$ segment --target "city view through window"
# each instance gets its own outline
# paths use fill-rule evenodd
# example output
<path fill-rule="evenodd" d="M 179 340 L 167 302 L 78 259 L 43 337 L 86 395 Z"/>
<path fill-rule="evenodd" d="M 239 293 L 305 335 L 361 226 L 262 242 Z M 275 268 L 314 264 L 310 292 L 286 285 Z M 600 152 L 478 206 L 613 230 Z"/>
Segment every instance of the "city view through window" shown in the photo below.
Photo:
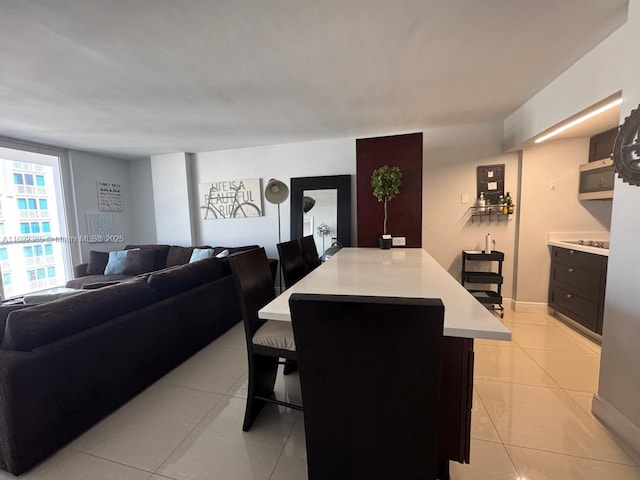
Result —
<path fill-rule="evenodd" d="M 0 148 L 0 262 L 2 298 L 6 299 L 65 284 L 65 259 L 68 254 L 68 248 L 64 241 L 66 230 L 62 231 L 60 219 L 62 207 L 58 190 L 60 185 L 58 158 L 53 156 Z"/>

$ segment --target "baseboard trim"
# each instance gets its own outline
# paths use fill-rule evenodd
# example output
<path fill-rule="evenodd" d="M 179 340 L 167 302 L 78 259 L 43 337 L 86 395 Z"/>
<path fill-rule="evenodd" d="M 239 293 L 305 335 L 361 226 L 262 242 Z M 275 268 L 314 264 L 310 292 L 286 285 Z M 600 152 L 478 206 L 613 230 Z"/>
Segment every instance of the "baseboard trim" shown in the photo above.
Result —
<path fill-rule="evenodd" d="M 549 314 L 557 318 L 564 323 L 569 327 L 575 330 L 579 333 L 589 338 L 599 345 L 601 345 L 602 341 L 602 336 L 588 329 L 582 325 L 570 318 L 563 314 L 552 309 L 549 309 Z"/>
<path fill-rule="evenodd" d="M 528 313 L 549 313 L 548 305 L 545 303 L 530 302 L 512 301 L 512 306 L 513 310 L 517 312 Z"/>
<path fill-rule="evenodd" d="M 626 451 L 636 462 L 640 463 L 640 427 L 636 426 L 612 405 L 596 393 L 593 397 L 592 404 L 592 413 L 609 429 L 621 440 L 623 447 Z"/>

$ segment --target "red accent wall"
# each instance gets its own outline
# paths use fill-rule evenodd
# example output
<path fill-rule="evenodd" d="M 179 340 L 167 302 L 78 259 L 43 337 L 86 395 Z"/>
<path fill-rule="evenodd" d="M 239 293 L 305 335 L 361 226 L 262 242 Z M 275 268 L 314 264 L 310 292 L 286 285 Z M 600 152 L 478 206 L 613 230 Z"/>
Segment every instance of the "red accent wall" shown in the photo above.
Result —
<path fill-rule="evenodd" d="M 357 247 L 378 247 L 378 238 L 382 235 L 384 214 L 383 203 L 379 203 L 373 194 L 370 182 L 371 175 L 375 169 L 385 165 L 399 167 L 403 176 L 399 195 L 388 203 L 387 232 L 394 236 L 405 236 L 407 247 L 422 247 L 422 165 L 423 137 L 422 133 L 399 135 L 361 139 L 356 139 L 357 209 Z"/>

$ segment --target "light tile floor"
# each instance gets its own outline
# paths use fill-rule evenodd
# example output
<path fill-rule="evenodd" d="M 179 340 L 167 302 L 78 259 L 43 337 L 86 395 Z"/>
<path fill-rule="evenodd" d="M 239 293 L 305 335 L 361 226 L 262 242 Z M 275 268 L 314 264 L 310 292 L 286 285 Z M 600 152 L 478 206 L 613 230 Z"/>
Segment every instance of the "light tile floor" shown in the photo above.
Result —
<path fill-rule="evenodd" d="M 246 392 L 246 362 L 243 331 L 240 324 L 37 467 L 19 477 L 24 479 L 69 480 L 79 479 L 156 480 L 305 480 L 306 476 L 304 431 L 301 413 L 272 405 L 265 408 L 249 433 L 241 432 Z M 579 479 L 640 480 L 640 468 L 615 441 L 590 412 L 591 398 L 597 388 L 600 347 L 549 315 L 507 312 L 503 321 L 513 333 L 513 342 L 476 341 L 475 382 L 470 465 L 451 464 L 452 480 L 478 479 L 505 480 Z M 278 377 L 277 392 L 293 401 L 300 401 L 298 376 Z M 0 480 L 14 478 L 8 474 L 0 472 Z"/>

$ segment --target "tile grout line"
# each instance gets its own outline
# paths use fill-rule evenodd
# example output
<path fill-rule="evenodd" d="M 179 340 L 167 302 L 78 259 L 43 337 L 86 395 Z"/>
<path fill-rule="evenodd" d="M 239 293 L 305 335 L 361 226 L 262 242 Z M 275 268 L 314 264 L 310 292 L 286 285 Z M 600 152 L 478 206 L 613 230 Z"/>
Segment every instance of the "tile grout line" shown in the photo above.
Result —
<path fill-rule="evenodd" d="M 300 412 L 297 419 L 293 422 L 289 431 L 287 437 L 283 443 L 282 447 L 271 472 L 268 478 L 271 480 L 276 470 L 284 452 L 286 448 L 287 443 L 291 437 L 293 431 L 298 421 L 303 421 L 303 414 L 304 413 Z M 306 441 L 305 443 L 305 450 L 306 448 Z"/>

